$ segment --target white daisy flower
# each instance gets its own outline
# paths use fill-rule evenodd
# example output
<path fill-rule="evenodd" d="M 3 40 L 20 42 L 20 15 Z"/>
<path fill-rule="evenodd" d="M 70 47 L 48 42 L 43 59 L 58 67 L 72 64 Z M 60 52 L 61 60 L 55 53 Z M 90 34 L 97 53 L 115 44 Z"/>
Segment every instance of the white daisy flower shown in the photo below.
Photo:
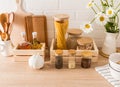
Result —
<path fill-rule="evenodd" d="M 109 18 L 105 15 L 107 14 L 102 13 L 98 13 L 96 16 L 96 22 L 101 25 L 105 25 L 107 23 L 108 19 Z"/>
<path fill-rule="evenodd" d="M 89 33 L 92 31 L 93 31 L 92 25 L 89 23 L 85 23 L 85 25 L 84 23 L 82 27 L 81 25 L 81 29 L 84 31 L 82 32 Z"/>
<path fill-rule="evenodd" d="M 94 2 L 92 1 L 91 1 L 87 4 L 87 8 L 90 8 L 94 6 Z"/>
<path fill-rule="evenodd" d="M 114 16 L 115 11 L 114 10 L 113 8 L 109 7 L 106 11 L 106 15 L 108 15 L 110 17 Z"/>

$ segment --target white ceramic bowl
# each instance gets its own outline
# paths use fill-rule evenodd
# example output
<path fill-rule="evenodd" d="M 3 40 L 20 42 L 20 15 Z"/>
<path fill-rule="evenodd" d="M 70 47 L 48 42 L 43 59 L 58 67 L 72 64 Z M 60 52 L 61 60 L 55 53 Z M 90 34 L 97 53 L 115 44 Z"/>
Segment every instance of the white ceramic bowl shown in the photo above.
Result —
<path fill-rule="evenodd" d="M 118 71 L 120 71 L 120 64 L 117 64 L 118 61 L 120 61 L 120 53 L 114 53 L 110 55 L 109 58 L 109 63 L 112 68 Z"/>
<path fill-rule="evenodd" d="M 120 71 L 118 71 L 114 69 L 109 65 L 110 72 L 113 78 L 117 80 L 120 80 Z"/>

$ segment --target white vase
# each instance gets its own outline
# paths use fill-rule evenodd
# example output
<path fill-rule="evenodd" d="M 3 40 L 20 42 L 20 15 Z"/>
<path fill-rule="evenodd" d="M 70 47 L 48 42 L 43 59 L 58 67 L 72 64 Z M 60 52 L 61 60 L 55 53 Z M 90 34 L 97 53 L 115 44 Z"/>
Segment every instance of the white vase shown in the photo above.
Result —
<path fill-rule="evenodd" d="M 116 52 L 116 41 L 118 34 L 119 33 L 110 33 L 106 32 L 106 36 L 104 40 L 104 42 L 102 48 L 102 52 L 107 55 L 111 55 L 109 54 L 114 53 Z"/>
<path fill-rule="evenodd" d="M 11 56 L 12 54 L 12 45 L 10 40 L 6 41 L 0 41 L 0 54 L 3 56 Z"/>

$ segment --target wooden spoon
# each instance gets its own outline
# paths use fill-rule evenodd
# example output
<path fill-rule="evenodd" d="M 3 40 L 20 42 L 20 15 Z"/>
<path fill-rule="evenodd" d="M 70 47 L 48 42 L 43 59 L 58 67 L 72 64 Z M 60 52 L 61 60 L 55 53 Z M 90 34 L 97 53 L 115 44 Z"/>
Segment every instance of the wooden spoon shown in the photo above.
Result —
<path fill-rule="evenodd" d="M 1 37 L 2 32 L 0 29 L 0 35 Z"/>
<path fill-rule="evenodd" d="M 1 18 L 1 23 L 9 22 L 8 21 L 8 14 L 6 13 L 2 13 L 0 17 L 1 17 L 0 20 Z"/>
<path fill-rule="evenodd" d="M 8 33 L 10 34 L 12 32 L 12 28 L 10 28 L 12 23 L 13 23 L 14 19 L 14 12 L 11 12 L 8 16 L 8 30 L 9 28 Z"/>
<path fill-rule="evenodd" d="M 9 23 L 13 23 L 14 17 L 14 12 L 10 12 L 12 13 L 9 13 L 8 17 L 8 21 Z"/>
<path fill-rule="evenodd" d="M 1 37 L 3 41 L 7 41 L 8 39 L 8 34 L 5 32 L 1 34 Z"/>
<path fill-rule="evenodd" d="M 6 30 L 4 29 L 6 29 L 5 25 L 6 26 L 5 22 L 6 24 L 8 21 L 8 14 L 7 13 L 3 13 L 4 14 L 1 14 L 0 18 L 1 20 L 1 24 L 4 30 L 5 33 Z"/>
<path fill-rule="evenodd" d="M 7 32 L 8 25 L 6 21 L 5 23 L 2 24 L 4 31 L 5 32 Z"/>

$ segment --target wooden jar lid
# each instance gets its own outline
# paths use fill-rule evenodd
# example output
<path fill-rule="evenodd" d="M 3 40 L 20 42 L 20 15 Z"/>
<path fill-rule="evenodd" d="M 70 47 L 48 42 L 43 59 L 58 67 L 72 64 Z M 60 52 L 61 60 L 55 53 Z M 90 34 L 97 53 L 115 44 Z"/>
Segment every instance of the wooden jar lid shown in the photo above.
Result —
<path fill-rule="evenodd" d="M 58 55 L 64 54 L 63 53 L 63 51 L 59 49 L 54 52 Z"/>
<path fill-rule="evenodd" d="M 72 49 L 71 48 L 68 52 L 71 54 L 76 54 L 76 50 Z"/>
<path fill-rule="evenodd" d="M 77 28 L 71 28 L 73 29 L 68 29 L 67 33 L 70 35 L 81 35 L 82 34 L 82 30 L 81 30 Z"/>
<path fill-rule="evenodd" d="M 54 16 L 54 20 L 57 21 L 63 21 L 68 19 L 69 17 L 69 15 L 65 14 L 58 14 Z"/>
<path fill-rule="evenodd" d="M 81 51 L 81 56 L 86 57 L 92 57 L 93 53 L 90 51 L 83 51 L 82 53 Z"/>
<path fill-rule="evenodd" d="M 82 37 L 78 39 L 77 42 L 79 45 L 91 44 L 93 42 L 92 38 L 88 37 Z"/>

